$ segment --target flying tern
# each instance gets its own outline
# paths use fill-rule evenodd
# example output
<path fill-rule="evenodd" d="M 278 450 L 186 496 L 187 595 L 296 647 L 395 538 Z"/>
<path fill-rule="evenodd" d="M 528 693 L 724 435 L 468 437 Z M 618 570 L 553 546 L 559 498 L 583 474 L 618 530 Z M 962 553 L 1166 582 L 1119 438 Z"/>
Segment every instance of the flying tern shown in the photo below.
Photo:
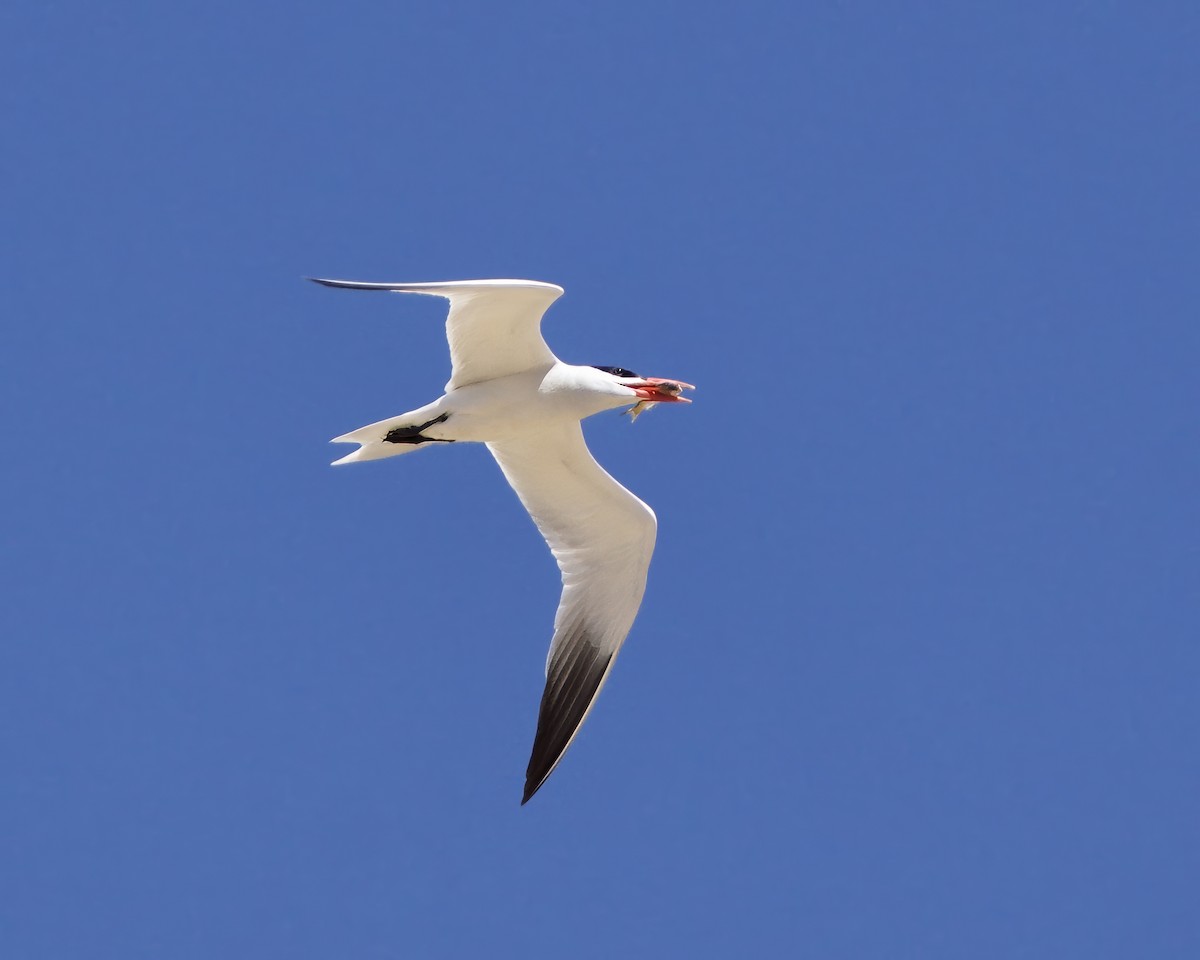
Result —
<path fill-rule="evenodd" d="M 358 448 L 334 464 L 346 464 L 406 454 L 425 447 L 458 442 L 484 443 L 548 544 L 559 566 L 563 587 L 546 665 L 546 678 L 522 800 L 526 804 L 557 766 L 589 713 L 630 630 L 642 600 L 657 527 L 653 510 L 609 475 L 591 455 L 582 436 L 581 419 L 627 405 L 634 416 L 654 404 L 690 402 L 682 393 L 693 386 L 678 380 L 639 376 L 622 367 L 565 364 L 552 353 L 539 331 L 543 314 L 565 291 L 551 283 L 509 279 L 413 283 L 373 283 L 311 278 L 324 286 L 430 295 L 450 301 L 446 327 L 453 370 L 443 396 L 430 404 L 339 436 L 331 442 L 358 444 Z"/>

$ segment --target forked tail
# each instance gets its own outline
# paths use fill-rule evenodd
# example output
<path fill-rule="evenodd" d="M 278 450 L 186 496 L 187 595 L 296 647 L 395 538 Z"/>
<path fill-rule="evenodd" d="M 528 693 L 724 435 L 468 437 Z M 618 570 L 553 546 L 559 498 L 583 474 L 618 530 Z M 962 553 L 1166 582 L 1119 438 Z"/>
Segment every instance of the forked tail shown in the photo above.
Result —
<path fill-rule="evenodd" d="M 418 411 L 368 425 L 333 439 L 331 443 L 356 443 L 361 445 L 355 451 L 335 461 L 331 465 L 338 465 L 387 458 L 411 452 L 425 445 L 454 442 L 455 441 L 426 435 L 425 431 L 449 419 L 448 412 L 421 422 L 425 411 Z"/>

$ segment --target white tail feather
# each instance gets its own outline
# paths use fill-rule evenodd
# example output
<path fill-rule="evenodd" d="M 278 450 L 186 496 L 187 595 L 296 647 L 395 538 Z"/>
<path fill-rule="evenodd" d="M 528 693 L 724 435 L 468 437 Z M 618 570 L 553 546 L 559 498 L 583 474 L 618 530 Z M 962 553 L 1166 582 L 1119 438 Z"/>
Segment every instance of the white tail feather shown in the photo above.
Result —
<path fill-rule="evenodd" d="M 433 405 L 425 408 L 364 426 L 333 439 L 330 443 L 354 443 L 360 445 L 358 449 L 331 464 L 338 465 L 382 459 L 408 453 L 431 444 L 421 443 L 388 442 L 384 439 L 392 429 L 408 427 L 429 421 L 437 414 L 429 413 Z"/>
<path fill-rule="evenodd" d="M 392 443 L 379 439 L 366 442 L 353 452 L 331 463 L 332 466 L 382 459 L 412 452 L 430 444 Z M 359 442 L 357 441 L 342 441 L 338 440 L 330 442 Z"/>

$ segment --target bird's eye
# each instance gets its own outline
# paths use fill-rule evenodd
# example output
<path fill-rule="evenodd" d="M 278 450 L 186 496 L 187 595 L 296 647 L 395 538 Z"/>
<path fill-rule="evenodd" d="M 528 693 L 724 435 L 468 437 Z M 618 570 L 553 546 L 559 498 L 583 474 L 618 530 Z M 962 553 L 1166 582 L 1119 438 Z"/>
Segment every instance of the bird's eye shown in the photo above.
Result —
<path fill-rule="evenodd" d="M 637 374 L 624 368 L 618 367 L 594 365 L 594 368 L 618 377 L 625 378 L 639 378 Z"/>

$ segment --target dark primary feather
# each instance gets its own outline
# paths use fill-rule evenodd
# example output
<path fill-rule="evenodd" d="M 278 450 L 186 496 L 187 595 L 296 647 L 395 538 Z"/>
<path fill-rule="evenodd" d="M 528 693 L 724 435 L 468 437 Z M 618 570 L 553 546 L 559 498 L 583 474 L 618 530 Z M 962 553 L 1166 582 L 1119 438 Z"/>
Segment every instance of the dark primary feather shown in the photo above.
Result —
<path fill-rule="evenodd" d="M 612 661 L 613 653 L 603 651 L 581 631 L 579 635 L 563 644 L 559 652 L 550 662 L 540 707 L 536 735 L 527 771 L 522 806 L 531 798 L 545 781 L 566 749 L 596 696 Z"/>

